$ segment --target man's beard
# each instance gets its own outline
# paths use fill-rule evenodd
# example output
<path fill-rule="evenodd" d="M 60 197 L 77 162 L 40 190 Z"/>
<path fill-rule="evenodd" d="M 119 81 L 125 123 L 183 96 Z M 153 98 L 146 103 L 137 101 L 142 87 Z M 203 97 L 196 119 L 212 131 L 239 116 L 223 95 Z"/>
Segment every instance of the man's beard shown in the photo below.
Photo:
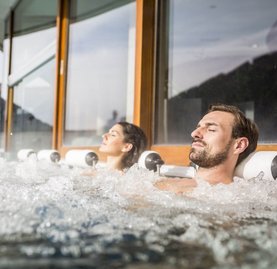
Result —
<path fill-rule="evenodd" d="M 219 165 L 226 161 L 232 143 L 231 139 L 222 152 L 215 154 L 210 154 L 209 152 L 209 148 L 203 141 L 204 146 L 203 150 L 198 150 L 193 148 L 192 147 L 190 152 L 189 157 L 192 162 L 200 167 L 207 168 L 211 168 Z"/>

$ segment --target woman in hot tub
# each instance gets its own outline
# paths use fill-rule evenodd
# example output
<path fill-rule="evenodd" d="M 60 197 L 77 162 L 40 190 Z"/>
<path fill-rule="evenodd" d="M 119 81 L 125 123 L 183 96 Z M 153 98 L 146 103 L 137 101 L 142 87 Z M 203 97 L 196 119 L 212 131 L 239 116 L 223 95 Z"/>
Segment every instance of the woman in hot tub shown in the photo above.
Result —
<path fill-rule="evenodd" d="M 140 156 L 142 152 L 146 150 L 147 144 L 147 139 L 145 134 L 141 128 L 133 124 L 126 122 L 118 122 L 106 133 L 102 136 L 103 140 L 101 145 L 99 151 L 107 155 L 107 168 L 115 170 L 123 171 L 129 168 L 134 164 L 137 163 Z"/>

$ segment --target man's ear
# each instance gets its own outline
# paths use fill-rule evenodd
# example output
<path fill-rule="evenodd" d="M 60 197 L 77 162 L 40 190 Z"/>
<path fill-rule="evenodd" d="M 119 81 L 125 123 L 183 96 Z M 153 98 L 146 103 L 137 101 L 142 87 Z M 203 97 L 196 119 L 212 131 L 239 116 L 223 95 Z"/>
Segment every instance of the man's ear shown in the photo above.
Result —
<path fill-rule="evenodd" d="M 248 147 L 249 143 L 248 139 L 245 137 L 241 137 L 237 139 L 236 138 L 235 149 L 235 153 L 239 154 L 241 153 Z"/>
<path fill-rule="evenodd" d="M 130 143 L 125 143 L 121 151 L 124 152 L 129 152 L 133 147 L 134 146 Z"/>

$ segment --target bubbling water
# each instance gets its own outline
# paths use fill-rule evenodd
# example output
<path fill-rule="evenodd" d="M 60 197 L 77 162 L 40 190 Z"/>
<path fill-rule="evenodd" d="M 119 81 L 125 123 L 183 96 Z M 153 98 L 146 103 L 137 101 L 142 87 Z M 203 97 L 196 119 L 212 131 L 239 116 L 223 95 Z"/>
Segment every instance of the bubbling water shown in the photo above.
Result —
<path fill-rule="evenodd" d="M 127 268 L 209 268 L 276 268 L 277 236 L 276 226 L 277 220 L 277 183 L 273 181 L 256 178 L 247 181 L 236 177 L 232 184 L 211 186 L 200 179 L 198 185 L 192 192 L 185 195 L 175 195 L 171 193 L 157 190 L 152 184 L 159 179 L 157 174 L 134 166 L 124 174 L 99 168 L 95 176 L 84 176 L 81 168 L 70 168 L 66 166 L 29 159 L 23 162 L 10 162 L 0 159 L 0 197 L 1 201 L 0 218 L 0 268 L 51 268 L 93 268 Z"/>

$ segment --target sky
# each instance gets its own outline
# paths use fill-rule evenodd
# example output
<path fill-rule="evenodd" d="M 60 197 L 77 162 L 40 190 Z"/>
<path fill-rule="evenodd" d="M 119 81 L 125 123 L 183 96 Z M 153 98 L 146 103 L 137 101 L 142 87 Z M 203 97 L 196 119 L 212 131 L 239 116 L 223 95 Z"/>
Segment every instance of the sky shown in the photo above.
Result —
<path fill-rule="evenodd" d="M 227 73 L 234 69 L 241 64 L 247 61 L 251 62 L 254 58 L 270 52 L 277 49 L 276 38 L 267 39 L 270 33 L 274 32 L 276 37 L 276 25 L 273 27 L 277 20 L 277 0 L 210 0 L 206 1 L 200 0 L 176 0 L 172 2 L 170 17 L 171 21 L 170 35 L 171 39 L 170 43 L 169 70 L 170 79 L 169 84 L 169 97 L 173 97 L 181 92 L 189 89 L 202 83 L 210 78 L 222 73 Z"/>

